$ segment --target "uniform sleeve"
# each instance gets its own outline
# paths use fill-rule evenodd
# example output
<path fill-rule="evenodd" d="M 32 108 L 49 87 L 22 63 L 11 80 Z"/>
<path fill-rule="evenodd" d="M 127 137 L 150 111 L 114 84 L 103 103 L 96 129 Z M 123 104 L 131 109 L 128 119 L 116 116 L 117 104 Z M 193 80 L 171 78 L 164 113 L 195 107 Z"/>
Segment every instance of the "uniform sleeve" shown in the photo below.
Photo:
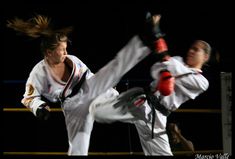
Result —
<path fill-rule="evenodd" d="M 162 63 L 157 63 L 152 67 L 151 72 L 152 77 L 156 80 L 158 80 L 160 71 L 165 70 L 166 70 L 170 71 L 172 75 L 176 77 L 175 83 L 177 87 L 181 90 L 182 93 L 192 99 L 193 99 L 202 92 L 207 90 L 209 86 L 208 80 L 202 75 L 197 71 L 186 66 L 183 62 L 182 58 L 176 57 L 172 57 L 169 61 L 161 62 Z"/>
<path fill-rule="evenodd" d="M 37 69 L 33 69 L 26 83 L 25 94 L 24 92 L 23 99 L 22 98 L 21 102 L 23 105 L 31 110 L 36 117 L 36 111 L 39 106 L 45 103 L 45 101 L 41 100 L 41 95 L 43 90 L 44 84 L 42 76 L 39 76 L 41 75 L 37 73 L 38 71 Z"/>
<path fill-rule="evenodd" d="M 176 83 L 175 83 L 180 90 L 187 96 L 191 99 L 195 99 L 198 95 L 207 90 L 209 86 L 209 83 L 207 79 L 199 73 L 194 73 L 196 74 L 190 74 L 184 77 L 177 79 L 176 78 Z"/>
<path fill-rule="evenodd" d="M 151 74 L 153 79 L 158 79 L 159 77 L 159 73 L 164 70 L 166 70 L 170 71 L 173 76 L 176 76 L 187 73 L 192 72 L 189 68 L 185 66 L 182 60 L 183 59 L 177 56 L 174 57 L 171 57 L 170 60 L 162 62 L 158 62 L 154 64 L 151 68 Z"/>

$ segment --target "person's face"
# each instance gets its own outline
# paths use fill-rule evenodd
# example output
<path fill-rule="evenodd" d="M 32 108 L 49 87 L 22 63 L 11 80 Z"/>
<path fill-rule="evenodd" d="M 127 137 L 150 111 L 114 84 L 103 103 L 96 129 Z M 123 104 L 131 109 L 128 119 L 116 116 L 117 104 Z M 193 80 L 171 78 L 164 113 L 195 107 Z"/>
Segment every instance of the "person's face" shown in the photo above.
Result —
<path fill-rule="evenodd" d="M 57 47 L 53 50 L 48 50 L 47 56 L 50 60 L 52 62 L 55 64 L 56 64 L 64 62 L 65 59 L 67 54 L 67 42 L 59 42 Z"/>
<path fill-rule="evenodd" d="M 203 49 L 204 45 L 202 42 L 197 42 L 193 44 L 189 49 L 187 53 L 186 59 L 186 63 L 189 67 L 201 69 L 203 65 L 208 59 L 209 58 L 208 53 L 207 55 Z"/>

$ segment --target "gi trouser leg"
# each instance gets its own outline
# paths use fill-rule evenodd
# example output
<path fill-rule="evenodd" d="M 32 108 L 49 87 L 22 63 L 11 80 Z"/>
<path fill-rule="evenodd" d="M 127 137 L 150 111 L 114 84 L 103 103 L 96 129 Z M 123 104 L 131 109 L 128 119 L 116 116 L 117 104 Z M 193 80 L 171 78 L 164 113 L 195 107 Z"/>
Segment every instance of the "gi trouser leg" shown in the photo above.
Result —
<path fill-rule="evenodd" d="M 63 106 L 62 106 L 65 117 L 65 120 L 67 128 L 69 141 L 69 150 L 68 155 L 88 155 L 88 151 L 91 131 L 92 131 L 93 125 L 94 120 L 89 112 L 89 107 L 92 101 L 101 94 L 113 87 L 117 84 L 124 74 L 130 70 L 134 66 L 148 55 L 150 54 L 150 50 L 145 46 L 143 44 L 139 37 L 135 35 L 129 42 L 116 56 L 115 58 L 102 68 L 92 77 L 84 82 L 78 94 L 72 97 L 65 100 Z"/>

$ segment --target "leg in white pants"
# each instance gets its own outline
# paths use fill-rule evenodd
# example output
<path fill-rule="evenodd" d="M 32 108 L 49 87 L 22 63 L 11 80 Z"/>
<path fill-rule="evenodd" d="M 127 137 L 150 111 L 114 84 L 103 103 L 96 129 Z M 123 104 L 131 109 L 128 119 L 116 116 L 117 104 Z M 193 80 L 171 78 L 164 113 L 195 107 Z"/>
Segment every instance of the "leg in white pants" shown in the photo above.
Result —
<path fill-rule="evenodd" d="M 170 147 L 168 135 L 166 133 L 162 133 L 162 134 L 159 132 L 164 132 L 165 130 L 158 127 L 157 123 L 155 121 L 155 128 L 158 132 L 159 133 L 154 133 L 154 138 L 152 138 L 152 132 L 150 126 L 145 123 L 142 121 L 138 121 L 134 123 L 137 129 L 144 154 L 147 156 L 151 155 L 152 156 L 171 156 L 173 155 Z"/>
<path fill-rule="evenodd" d="M 70 147 L 69 150 L 69 155 L 87 155 L 89 146 L 90 136 L 92 130 L 93 124 L 93 120 L 89 112 L 89 107 L 92 101 L 101 94 L 113 87 L 117 84 L 123 75 L 127 72 L 145 57 L 150 54 L 150 50 L 145 46 L 143 44 L 139 37 L 135 35 L 130 41 L 117 55 L 114 59 L 105 66 L 92 77 L 86 81 L 85 81 L 80 90 L 79 93 L 71 98 L 65 100 L 63 106 L 63 111 L 65 116 L 65 120 L 67 128 Z"/>
<path fill-rule="evenodd" d="M 150 49 L 144 45 L 138 36 L 134 36 L 129 42 L 117 55 L 116 57 L 105 66 L 96 73 L 95 76 L 91 77 L 87 82 L 88 89 L 90 89 L 89 93 L 89 97 L 92 98 L 96 98 L 96 97 L 110 88 L 116 86 L 116 85 L 120 80 L 123 76 L 125 74 L 139 62 L 145 58 L 146 56 L 150 54 Z"/>
<path fill-rule="evenodd" d="M 156 111 L 156 114 L 154 130 L 154 138 L 152 138 L 152 128 L 150 119 L 151 119 L 152 111 L 150 107 L 146 102 L 141 106 L 137 108 L 133 108 L 134 112 L 128 112 L 128 108 L 123 114 L 122 106 L 115 108 L 114 109 L 114 105 L 118 102 L 118 95 L 113 96 L 113 98 L 105 98 L 105 94 L 102 94 L 92 102 L 89 112 L 93 115 L 95 120 L 99 122 L 106 123 L 110 123 L 116 121 L 134 123 L 137 129 L 142 147 L 145 155 L 171 156 L 173 155 L 170 146 L 168 136 L 165 129 L 166 116 L 162 115 L 160 112 Z M 124 106 L 126 104 L 122 102 Z M 137 107 L 134 104 L 133 107 Z"/>

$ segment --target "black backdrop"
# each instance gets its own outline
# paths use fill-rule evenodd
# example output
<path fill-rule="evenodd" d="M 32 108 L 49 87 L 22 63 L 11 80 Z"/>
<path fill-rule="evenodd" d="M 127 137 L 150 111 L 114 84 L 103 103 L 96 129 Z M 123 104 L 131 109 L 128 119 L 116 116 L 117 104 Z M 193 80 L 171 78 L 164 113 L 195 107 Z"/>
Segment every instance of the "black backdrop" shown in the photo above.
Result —
<path fill-rule="evenodd" d="M 210 87 L 208 91 L 200 96 L 194 101 L 190 101 L 181 106 L 184 108 L 203 108 L 220 109 L 220 89 L 219 72 L 224 71 L 230 73 L 232 64 L 230 56 L 232 49 L 232 9 L 231 1 L 202 1 L 202 0 L 183 2 L 183 1 L 120 1 L 115 0 L 109 1 L 73 1 L 69 0 L 61 2 L 49 1 L 20 1 L 15 2 L 10 0 L 0 8 L 4 12 L 1 16 L 1 33 L 3 41 L 3 56 L 2 60 L 3 68 L 3 99 L 1 104 L 4 107 L 18 107 L 23 108 L 20 101 L 24 92 L 24 83 L 33 66 L 43 57 L 39 51 L 39 42 L 23 36 L 17 36 L 15 32 L 5 27 L 6 21 L 15 17 L 27 19 L 37 14 L 42 14 L 51 17 L 53 24 L 57 27 L 70 26 L 74 26 L 74 30 L 70 37 L 72 43 L 68 48 L 70 53 L 79 57 L 93 72 L 97 71 L 115 56 L 118 50 L 138 31 L 140 20 L 147 9 L 156 12 L 160 11 L 162 14 L 161 29 L 166 33 L 170 51 L 174 55 L 182 55 L 186 51 L 189 44 L 196 39 L 202 39 L 208 41 L 212 46 L 215 52 L 220 53 L 220 63 L 211 62 L 209 67 L 205 68 L 204 73 L 210 82 Z M 4 112 L 4 151 L 67 151 L 67 138 L 62 113 L 54 113 L 48 122 L 39 122 L 29 113 L 20 113 Z M 181 114 L 177 113 L 170 116 L 182 123 L 185 134 L 194 142 L 196 149 L 222 149 L 221 118 L 219 114 Z M 109 125 L 100 124 L 96 123 L 92 134 L 90 151 L 141 151 L 135 129 L 132 125 L 120 123 Z M 127 82 L 129 87 L 146 85 L 150 79 L 149 72 L 149 68 L 153 62 L 151 58 L 146 58 L 132 70 L 124 76 L 117 88 L 122 91 L 127 88 Z"/>

